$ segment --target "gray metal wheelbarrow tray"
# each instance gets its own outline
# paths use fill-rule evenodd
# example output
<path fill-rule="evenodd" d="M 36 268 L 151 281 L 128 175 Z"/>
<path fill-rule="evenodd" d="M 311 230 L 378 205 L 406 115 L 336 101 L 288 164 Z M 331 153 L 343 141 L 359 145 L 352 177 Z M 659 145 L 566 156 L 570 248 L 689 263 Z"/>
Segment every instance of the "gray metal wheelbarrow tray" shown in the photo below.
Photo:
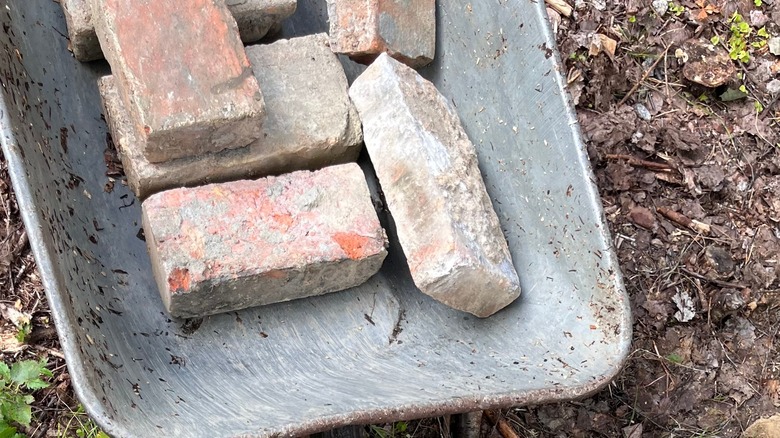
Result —
<path fill-rule="evenodd" d="M 395 245 L 381 272 L 362 287 L 325 296 L 190 321 L 171 320 L 163 311 L 140 230 L 140 204 L 119 180 L 112 188 L 107 174 L 107 135 L 95 79 L 108 71 L 106 63 L 80 64 L 67 51 L 66 25 L 58 4 L 50 1 L 0 0 L 3 147 L 76 392 L 86 409 L 106 432 L 119 437 L 183 436 L 194 437 L 301 435 L 353 423 L 380 422 L 575 398 L 597 391 L 619 371 L 629 349 L 631 327 L 629 306 L 572 108 L 567 100 L 558 59 L 542 1 L 438 2 L 438 42 L 436 62 L 422 71 L 452 101 L 478 150 L 480 165 L 522 281 L 523 297 L 506 309 L 484 321 L 444 307 L 415 290 Z M 298 13 L 284 24 L 285 37 L 326 31 L 324 0 L 300 0 Z"/>

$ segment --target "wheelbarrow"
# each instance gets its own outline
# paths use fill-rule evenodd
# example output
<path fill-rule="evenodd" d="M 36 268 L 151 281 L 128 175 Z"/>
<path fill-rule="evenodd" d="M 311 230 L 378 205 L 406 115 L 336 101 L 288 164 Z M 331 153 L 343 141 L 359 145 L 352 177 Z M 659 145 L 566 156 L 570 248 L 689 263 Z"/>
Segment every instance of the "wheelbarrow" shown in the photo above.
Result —
<path fill-rule="evenodd" d="M 120 437 L 180 436 L 203 437 L 303 435 L 347 425 L 400 420 L 494 408 L 561 401 L 586 396 L 610 382 L 626 358 L 631 336 L 629 305 L 562 72 L 542 1 L 504 0 L 493 2 L 438 1 L 437 57 L 423 72 L 453 104 L 478 151 L 480 166 L 522 282 L 522 297 L 491 318 L 478 319 L 440 305 L 415 289 L 395 241 L 381 272 L 364 285 L 344 292 L 194 320 L 173 320 L 164 312 L 153 278 L 141 228 L 140 204 L 117 175 L 95 80 L 109 71 L 107 63 L 80 64 L 69 54 L 65 21 L 57 2 L 0 0 L 2 55 L 2 144 L 76 393 L 89 414 L 109 434 Z M 284 23 L 282 38 L 327 31 L 325 0 L 301 0 L 296 14 Z M 353 79 L 361 68 L 345 59 L 345 69 Z"/>

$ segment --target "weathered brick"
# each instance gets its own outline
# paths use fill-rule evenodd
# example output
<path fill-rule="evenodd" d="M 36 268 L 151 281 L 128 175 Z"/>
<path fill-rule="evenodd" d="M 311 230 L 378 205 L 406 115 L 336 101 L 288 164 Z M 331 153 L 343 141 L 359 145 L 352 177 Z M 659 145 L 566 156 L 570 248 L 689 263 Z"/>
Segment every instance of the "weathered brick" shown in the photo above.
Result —
<path fill-rule="evenodd" d="M 399 242 L 406 256 L 414 282 L 422 291 L 445 304 L 481 317 L 487 317 L 509 304 L 520 295 L 519 280 L 497 217 L 481 177 L 475 148 L 467 136 L 456 113 L 434 86 L 410 68 L 383 54 L 352 84 L 350 94 L 362 118 L 365 143 L 396 226 Z"/>
<path fill-rule="evenodd" d="M 359 117 L 347 93 L 347 80 L 340 62 L 327 46 L 327 37 L 321 34 L 282 41 L 267 45 L 248 47 L 247 52 L 257 79 L 264 91 L 267 115 L 263 128 L 264 136 L 246 148 L 169 161 L 164 163 L 151 163 L 145 159 L 113 82 L 113 78 L 109 76 L 99 79 L 99 86 L 108 123 L 115 143 L 119 150 L 130 187 L 142 199 L 158 191 L 210 182 L 221 182 L 244 178 L 253 178 L 303 169 L 313 170 L 330 165 L 355 161 L 362 147 L 362 133 Z"/>
<path fill-rule="evenodd" d="M 381 53 L 386 52 L 395 58 L 415 68 L 421 67 L 431 62 L 435 54 L 436 19 L 435 14 L 436 5 L 434 0 L 327 0 L 330 28 L 331 46 L 334 52 L 346 54 L 358 62 L 369 63 Z"/>
<path fill-rule="evenodd" d="M 297 0 L 227 0 L 226 3 L 237 23 L 242 40 L 246 43 L 250 43 L 260 40 L 275 26 L 295 12 L 297 4 Z M 74 55 L 77 60 L 84 62 L 102 59 L 103 55 L 92 21 L 89 0 L 59 0 L 65 13 L 71 47 Z"/>
<path fill-rule="evenodd" d="M 71 50 L 77 60 L 84 62 L 91 61 L 104 58 L 92 22 L 92 12 L 89 4 L 89 0 L 60 0 L 66 21 Z"/>
<path fill-rule="evenodd" d="M 239 37 L 235 22 L 223 2 L 211 0 L 167 1 L 149 0 L 92 0 L 92 18 L 105 55 L 111 65 L 118 89 L 143 146 L 144 154 L 151 163 L 245 146 L 261 137 L 264 114 L 263 98 Z"/>
<path fill-rule="evenodd" d="M 151 196 L 142 205 L 145 234 L 155 276 L 165 306 L 172 315 L 178 317 L 194 317 L 302 298 L 347 289 L 363 283 L 378 271 L 386 255 L 387 238 L 377 218 L 363 173 L 357 164 L 349 163 L 312 172 L 304 171 L 251 181 L 247 180 L 166 191 Z"/>

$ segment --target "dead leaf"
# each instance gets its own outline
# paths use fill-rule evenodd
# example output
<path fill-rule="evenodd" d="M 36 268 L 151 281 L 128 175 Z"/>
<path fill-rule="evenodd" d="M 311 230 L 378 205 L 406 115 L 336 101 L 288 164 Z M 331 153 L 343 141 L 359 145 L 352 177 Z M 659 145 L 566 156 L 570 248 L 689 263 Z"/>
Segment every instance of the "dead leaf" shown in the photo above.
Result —
<path fill-rule="evenodd" d="M 702 38 L 697 39 L 696 38 L 685 41 L 679 50 L 681 53 L 675 52 L 675 56 L 679 56 L 683 59 L 685 63 L 682 71 L 685 78 L 691 81 L 711 88 L 715 88 L 724 84 L 732 79 L 736 73 L 736 68 L 731 60 L 727 51 L 721 47 L 713 45 L 710 41 Z"/>
<path fill-rule="evenodd" d="M 31 315 L 27 313 L 17 310 L 17 308 L 0 303 L 0 313 L 4 319 L 10 322 L 19 329 L 26 325 L 30 323 L 31 319 Z"/>
<path fill-rule="evenodd" d="M 695 316 L 695 309 L 693 299 L 688 291 L 679 291 L 671 298 L 679 310 L 673 315 L 679 322 L 690 322 Z"/>
<path fill-rule="evenodd" d="M 603 34 L 591 34 L 589 42 L 589 56 L 595 56 L 602 52 L 602 51 L 608 55 L 610 59 L 614 61 L 614 57 L 617 45 L 617 41 Z"/>
<path fill-rule="evenodd" d="M 623 434 L 624 438 L 642 438 L 643 430 L 643 426 L 640 422 L 638 424 L 627 426 L 622 429 Z"/>
<path fill-rule="evenodd" d="M 0 351 L 7 353 L 16 353 L 20 351 L 24 348 L 24 344 L 18 341 L 16 333 L 3 331 L 0 334 Z"/>
<path fill-rule="evenodd" d="M 710 3 L 706 0 L 696 0 L 695 3 L 699 8 L 696 13 L 695 18 L 698 21 L 702 22 L 706 20 L 710 15 L 720 13 L 720 9 L 716 6 Z"/>
<path fill-rule="evenodd" d="M 655 215 L 648 209 L 644 207 L 639 206 L 635 206 L 630 210 L 629 215 L 632 222 L 648 230 L 655 231 L 658 227 L 657 221 Z"/>

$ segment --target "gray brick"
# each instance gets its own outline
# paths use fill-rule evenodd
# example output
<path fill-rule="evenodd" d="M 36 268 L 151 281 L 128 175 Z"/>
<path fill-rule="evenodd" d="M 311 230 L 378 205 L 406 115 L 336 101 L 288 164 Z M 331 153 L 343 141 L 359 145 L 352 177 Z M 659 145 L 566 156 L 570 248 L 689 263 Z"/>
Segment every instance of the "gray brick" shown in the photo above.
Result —
<path fill-rule="evenodd" d="M 159 163 L 151 163 L 143 157 L 137 140 L 110 76 L 99 79 L 99 87 L 103 98 L 106 117 L 115 142 L 119 150 L 130 187 L 141 200 L 153 193 L 172 188 L 270 175 L 303 169 L 316 169 L 329 165 L 355 161 L 362 146 L 362 133 L 359 118 L 347 94 L 347 79 L 337 57 L 328 49 L 326 36 L 321 34 L 282 41 L 268 45 L 247 47 L 247 53 L 258 81 L 264 92 L 267 115 L 262 138 L 246 148 Z"/>
<path fill-rule="evenodd" d="M 510 303 L 520 295 L 519 280 L 497 217 L 479 171 L 475 147 L 467 136 L 456 113 L 434 86 L 412 69 L 383 53 L 352 85 L 350 93 L 363 122 L 365 143 L 381 185 L 415 284 L 425 293 L 444 304 L 486 318 Z"/>

